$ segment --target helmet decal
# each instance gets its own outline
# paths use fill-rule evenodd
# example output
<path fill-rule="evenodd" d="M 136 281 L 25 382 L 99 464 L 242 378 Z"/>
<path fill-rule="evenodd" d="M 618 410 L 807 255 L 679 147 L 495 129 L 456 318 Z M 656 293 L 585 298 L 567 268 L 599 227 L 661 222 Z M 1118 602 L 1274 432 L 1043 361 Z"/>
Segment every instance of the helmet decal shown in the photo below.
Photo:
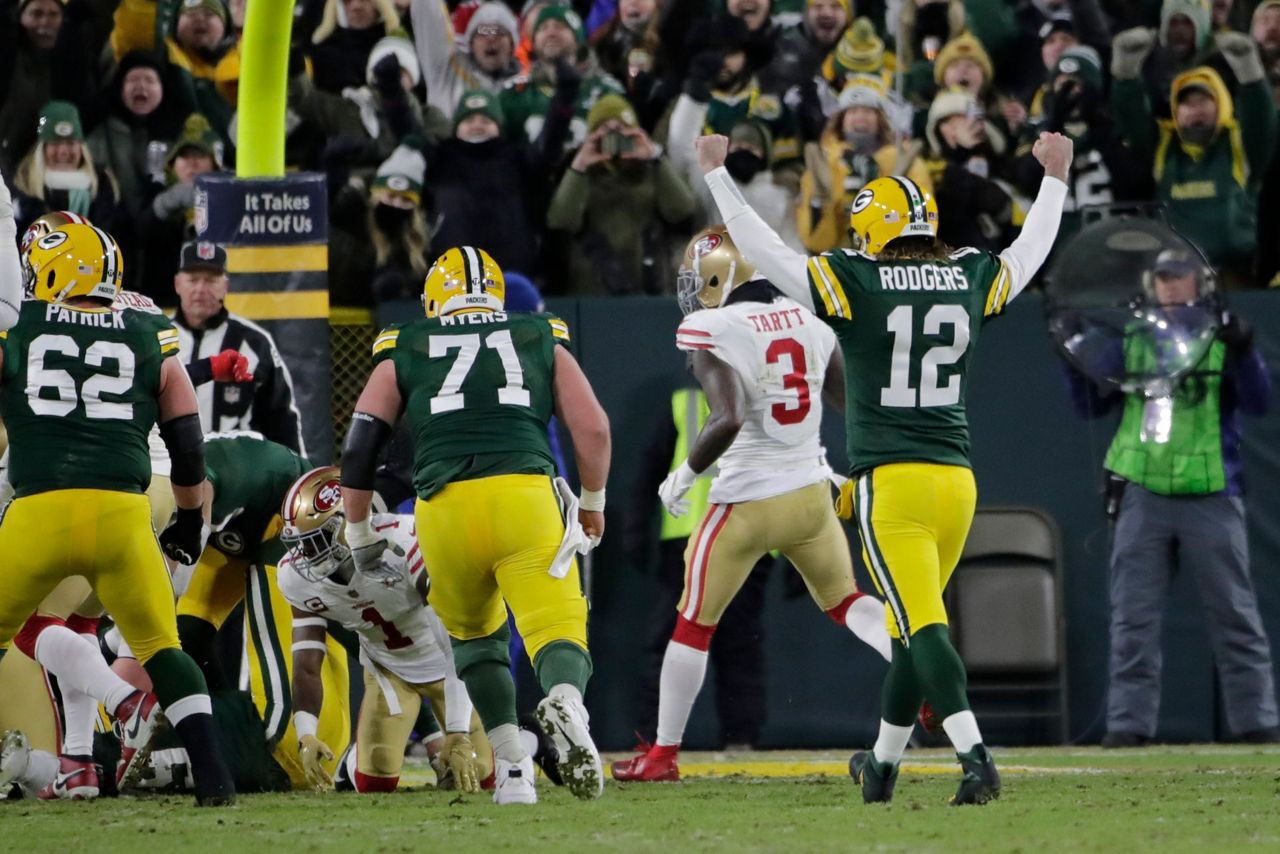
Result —
<path fill-rule="evenodd" d="M 327 512 L 335 508 L 341 500 L 340 482 L 333 478 L 320 487 L 316 494 L 314 501 L 315 508 L 319 513 Z"/>
<path fill-rule="evenodd" d="M 56 231 L 41 238 L 36 244 L 40 249 L 51 250 L 56 248 L 66 242 L 70 238 L 66 232 Z"/>
<path fill-rule="evenodd" d="M 874 198 L 874 191 L 870 189 L 863 189 L 855 198 L 851 206 L 851 213 L 859 213 L 867 208 L 871 203 Z"/>

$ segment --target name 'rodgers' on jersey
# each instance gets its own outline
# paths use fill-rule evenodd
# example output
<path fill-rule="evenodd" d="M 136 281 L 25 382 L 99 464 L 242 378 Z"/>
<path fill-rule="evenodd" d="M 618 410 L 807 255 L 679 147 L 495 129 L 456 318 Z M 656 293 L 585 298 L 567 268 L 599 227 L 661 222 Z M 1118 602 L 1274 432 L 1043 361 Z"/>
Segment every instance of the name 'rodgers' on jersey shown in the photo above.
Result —
<path fill-rule="evenodd" d="M 1009 271 L 997 255 L 967 247 L 944 257 L 928 259 L 873 258 L 861 252 L 842 250 L 815 257 L 808 262 L 809 283 L 816 311 L 832 325 L 846 358 L 847 438 L 851 474 L 892 462 L 925 462 L 968 466 L 970 445 L 965 403 L 968 375 L 982 323 L 1002 312 L 1011 292 Z"/>
<path fill-rule="evenodd" d="M 179 353 L 178 333 L 165 316 L 130 309 L 77 307 L 31 300 L 21 306 L 17 326 L 0 336 L 4 359 L 0 383 L 0 413 L 8 430 L 11 453 L 10 479 L 18 497 L 59 489 L 97 489 L 144 493 L 152 478 L 147 435 L 157 420 L 162 360 Z"/>
<path fill-rule="evenodd" d="M 405 403 L 405 420 L 414 440 L 414 488 L 420 499 L 427 500 L 450 482 L 506 474 L 556 474 L 547 431 L 554 410 L 553 387 L 556 343 L 568 344 L 568 328 L 559 318 L 548 314 L 512 314 L 500 311 L 454 314 L 422 319 L 383 331 L 375 340 L 373 351 L 375 365 L 389 359 L 394 363 L 398 388 Z"/>

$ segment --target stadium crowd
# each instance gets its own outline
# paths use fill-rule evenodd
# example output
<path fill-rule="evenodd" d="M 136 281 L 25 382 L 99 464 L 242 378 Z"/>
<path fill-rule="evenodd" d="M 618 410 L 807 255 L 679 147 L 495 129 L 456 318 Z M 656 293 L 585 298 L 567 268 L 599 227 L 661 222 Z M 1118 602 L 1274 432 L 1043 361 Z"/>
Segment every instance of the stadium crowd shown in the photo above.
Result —
<path fill-rule="evenodd" d="M 591 295 L 670 292 L 679 250 L 691 233 L 718 218 L 698 171 L 691 140 L 705 130 L 732 138 L 728 167 L 755 208 L 793 247 L 817 253 L 843 244 L 848 207 L 862 186 L 880 175 L 905 174 L 935 194 L 947 243 L 999 249 L 1017 230 L 1043 173 L 1029 149 L 1041 130 L 1064 131 L 1076 144 L 1063 239 L 1079 227 L 1082 208 L 1113 203 L 1161 202 L 1170 221 L 1199 244 L 1230 287 L 1262 287 L 1277 284 L 1280 189 L 1276 109 L 1280 99 L 1280 2 L 1276 0 L 732 0 L 579 0 L 572 4 L 466 0 L 450 10 L 439 0 L 298 0 L 290 53 L 287 162 L 290 169 L 323 171 L 329 177 L 332 303 L 362 306 L 415 295 L 429 262 L 451 245 L 483 244 L 505 270 L 529 276 L 549 294 Z M 174 307 L 173 273 L 192 226 L 195 176 L 234 168 L 240 39 L 247 0 L 8 0 L 0 27 L 0 167 L 15 194 L 19 232 L 41 213 L 64 208 L 86 216 L 119 238 L 134 289 Z"/>

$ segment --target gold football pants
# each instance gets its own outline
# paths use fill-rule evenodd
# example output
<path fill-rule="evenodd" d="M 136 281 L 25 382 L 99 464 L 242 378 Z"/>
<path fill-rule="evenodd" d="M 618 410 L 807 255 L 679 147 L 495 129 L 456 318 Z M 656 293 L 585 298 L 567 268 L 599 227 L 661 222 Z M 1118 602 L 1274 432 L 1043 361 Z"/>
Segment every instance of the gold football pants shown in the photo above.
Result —
<path fill-rule="evenodd" d="M 451 483 L 428 501 L 417 500 L 415 511 L 420 547 L 431 578 L 429 601 L 453 639 L 468 640 L 489 636 L 506 624 L 506 606 L 510 608 L 531 660 L 550 642 L 564 639 L 587 649 L 587 603 L 582 593 L 576 559 L 566 577 L 558 580 L 547 573 L 564 535 L 564 524 L 550 478 L 543 475 L 505 475 Z"/>
<path fill-rule="evenodd" d="M 922 463 L 900 463 L 876 467 L 858 478 L 854 487 L 854 508 L 863 543 L 863 555 L 878 589 L 886 600 L 886 623 L 891 637 L 907 638 L 925 626 L 948 622 L 942 594 L 960 558 L 975 511 L 976 487 L 972 472 L 968 467 Z"/>

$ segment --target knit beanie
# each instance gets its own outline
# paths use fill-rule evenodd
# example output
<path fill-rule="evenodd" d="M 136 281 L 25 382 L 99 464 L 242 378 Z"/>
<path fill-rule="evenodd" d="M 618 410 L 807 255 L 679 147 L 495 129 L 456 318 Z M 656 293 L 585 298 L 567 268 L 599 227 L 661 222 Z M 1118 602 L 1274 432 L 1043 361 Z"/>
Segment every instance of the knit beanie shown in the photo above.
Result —
<path fill-rule="evenodd" d="M 942 86 L 946 68 L 951 63 L 960 59 L 971 59 L 981 67 L 984 75 L 984 85 L 990 85 L 993 78 L 993 66 L 989 55 L 979 40 L 971 33 L 965 32 L 947 42 L 940 51 L 934 63 L 934 78 L 937 85 Z"/>
<path fill-rule="evenodd" d="M 870 73 L 879 71 L 883 65 L 885 48 L 884 42 L 877 36 L 873 22 L 867 17 L 860 17 L 848 28 L 836 46 L 835 59 L 846 73 Z"/>
<path fill-rule="evenodd" d="M 454 127 L 455 131 L 464 120 L 472 115 L 479 113 L 487 116 L 497 123 L 501 129 L 505 123 L 505 117 L 500 102 L 495 94 L 481 90 L 469 90 L 462 95 L 454 112 Z"/>
<path fill-rule="evenodd" d="M 1164 0 L 1161 10 L 1159 37 L 1161 45 L 1167 45 L 1168 24 L 1174 15 L 1183 15 L 1191 21 L 1196 32 L 1195 43 L 1197 51 L 1203 48 L 1211 35 L 1211 10 L 1208 0 Z"/>
<path fill-rule="evenodd" d="M 561 21 L 573 31 L 576 39 L 579 44 L 583 43 L 585 39 L 584 27 L 581 19 L 573 9 L 567 6 L 552 4 L 542 8 L 537 15 L 532 32 L 535 36 L 539 28 L 546 22 L 553 19 Z"/>
<path fill-rule="evenodd" d="M 421 80 L 421 70 L 414 46 L 405 30 L 396 30 L 375 43 L 370 52 L 366 66 L 366 79 L 371 86 L 374 81 L 373 69 L 379 61 L 389 55 L 395 55 L 401 68 L 409 73 L 415 87 Z"/>
<path fill-rule="evenodd" d="M 419 203 L 425 178 L 426 161 L 419 151 L 406 145 L 400 145 L 378 166 L 370 191 L 385 189 L 412 200 L 415 205 Z"/>
<path fill-rule="evenodd" d="M 1055 66 L 1053 77 L 1061 75 L 1071 75 L 1079 78 L 1086 88 L 1095 93 L 1101 93 L 1103 89 L 1103 80 L 1102 61 L 1095 49 L 1085 45 L 1077 45 L 1063 51 Z"/>
<path fill-rule="evenodd" d="M 587 129 L 589 133 L 595 131 L 599 126 L 612 119 L 617 119 L 631 128 L 638 126 L 638 120 L 634 110 L 625 97 L 614 93 L 608 93 L 599 98 L 589 111 L 587 117 Z"/>
<path fill-rule="evenodd" d="M 62 141 L 83 141 L 85 137 L 77 108 L 71 102 L 55 100 L 47 103 L 40 112 L 37 131 L 37 138 L 40 143 Z"/>
<path fill-rule="evenodd" d="M 496 26 L 502 28 L 510 35 L 513 45 L 519 44 L 520 38 L 518 21 L 506 3 L 495 0 L 491 0 L 480 5 L 468 20 L 464 38 L 465 44 L 469 46 L 478 28 L 482 26 Z"/>

